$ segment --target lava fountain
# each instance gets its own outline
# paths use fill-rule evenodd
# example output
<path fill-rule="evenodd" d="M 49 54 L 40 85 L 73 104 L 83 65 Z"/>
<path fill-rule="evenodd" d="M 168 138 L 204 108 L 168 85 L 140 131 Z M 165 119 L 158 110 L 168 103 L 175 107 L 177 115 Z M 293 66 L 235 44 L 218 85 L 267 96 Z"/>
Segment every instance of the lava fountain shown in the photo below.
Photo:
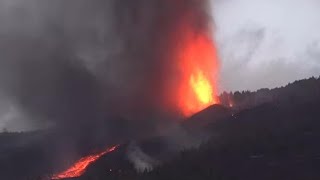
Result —
<path fill-rule="evenodd" d="M 217 61 L 215 53 L 215 49 L 213 44 L 211 40 L 207 37 L 203 35 L 190 35 L 190 37 L 187 37 L 185 46 L 181 50 L 180 62 L 180 66 L 182 74 L 182 79 L 179 90 L 179 104 L 182 111 L 184 115 L 188 116 L 193 114 L 211 105 L 219 102 L 216 95 L 217 91 L 216 79 L 215 75 L 217 70 Z"/>
<path fill-rule="evenodd" d="M 204 109 L 210 105 L 220 103 L 217 94 L 217 85 L 219 65 L 215 43 L 210 32 L 211 32 L 209 25 L 204 25 L 196 28 L 193 24 L 192 17 L 188 17 L 188 21 L 183 21 L 177 29 L 178 44 L 177 53 L 178 69 L 180 76 L 178 87 L 178 106 L 184 116 L 189 116 Z"/>
<path fill-rule="evenodd" d="M 60 179 L 71 178 L 79 177 L 85 172 L 87 167 L 91 164 L 97 160 L 102 156 L 115 150 L 120 145 L 116 145 L 101 152 L 96 154 L 89 155 L 80 159 L 69 168 L 66 170 L 60 173 L 53 175 L 51 179 L 54 180 Z"/>

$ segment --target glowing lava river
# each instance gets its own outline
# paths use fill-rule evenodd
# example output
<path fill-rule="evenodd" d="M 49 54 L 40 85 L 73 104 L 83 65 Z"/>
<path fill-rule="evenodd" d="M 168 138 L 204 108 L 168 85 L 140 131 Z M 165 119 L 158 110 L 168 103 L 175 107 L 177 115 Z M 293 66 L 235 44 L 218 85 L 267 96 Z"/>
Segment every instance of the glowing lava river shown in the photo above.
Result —
<path fill-rule="evenodd" d="M 60 173 L 54 175 L 50 178 L 53 180 L 61 179 L 70 178 L 80 177 L 83 173 L 85 173 L 87 167 L 91 164 L 97 160 L 102 156 L 115 150 L 120 146 L 118 145 L 111 147 L 99 153 L 86 156 L 87 157 L 83 157 L 76 162 L 69 168 L 66 170 Z"/>

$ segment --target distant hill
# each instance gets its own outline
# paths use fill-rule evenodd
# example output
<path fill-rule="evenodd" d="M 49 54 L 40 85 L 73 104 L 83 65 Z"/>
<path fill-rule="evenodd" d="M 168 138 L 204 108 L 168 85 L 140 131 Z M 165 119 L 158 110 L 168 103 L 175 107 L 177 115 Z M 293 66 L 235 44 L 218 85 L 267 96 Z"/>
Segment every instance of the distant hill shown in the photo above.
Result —
<path fill-rule="evenodd" d="M 239 92 L 240 91 L 232 92 L 223 92 L 220 97 L 221 104 L 227 106 L 231 106 L 235 109 L 244 109 L 253 107 L 261 104 L 270 102 L 279 103 L 289 103 L 294 104 L 312 102 L 318 101 L 320 98 L 320 77 L 316 78 L 314 77 L 308 78 L 310 79 L 299 80 L 289 84 L 284 87 L 282 87 L 271 89 L 266 88 L 257 90 L 253 92 L 249 91 L 245 91 Z"/>

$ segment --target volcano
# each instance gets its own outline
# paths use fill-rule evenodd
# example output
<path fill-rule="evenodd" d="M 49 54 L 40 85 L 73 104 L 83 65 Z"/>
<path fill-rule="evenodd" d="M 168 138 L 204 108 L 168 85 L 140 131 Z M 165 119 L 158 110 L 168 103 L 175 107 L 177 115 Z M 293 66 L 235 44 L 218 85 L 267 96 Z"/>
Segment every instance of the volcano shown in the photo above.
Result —
<path fill-rule="evenodd" d="M 182 126 L 185 130 L 194 133 L 190 137 L 194 136 L 197 132 L 202 134 L 205 130 L 204 128 L 209 124 L 216 122 L 217 123 L 221 120 L 227 117 L 231 114 L 230 110 L 220 105 L 213 105 L 198 113 L 182 122 Z M 118 151 L 119 145 L 105 149 L 104 151 L 83 157 L 77 161 L 64 171 L 53 175 L 51 178 L 53 180 L 75 178 L 85 179 L 86 176 L 80 177 L 92 166 L 101 158 L 106 155 L 108 155 L 108 157 L 113 156 L 112 153 L 117 153 L 113 151 Z M 158 157 L 159 161 L 163 161 L 168 160 L 173 157 L 177 154 L 177 150 L 170 150 L 168 138 L 171 138 L 169 133 L 166 137 L 157 137 L 149 138 L 140 142 L 139 144 L 150 156 L 154 157 Z M 107 164 L 106 167 L 110 166 L 110 174 L 115 173 L 111 171 L 113 171 L 117 174 L 125 169 L 122 167 L 114 168 L 113 164 Z M 128 148 L 128 144 L 125 144 L 117 154 L 120 154 L 121 159 L 126 156 L 126 152 L 123 152 L 123 149 Z M 133 166 L 126 164 L 127 169 L 125 170 L 127 171 L 133 168 Z M 105 161 L 109 161 L 111 159 L 105 158 Z M 128 160 L 120 160 L 125 162 Z M 119 162 L 119 159 L 115 160 Z M 102 173 L 105 174 L 106 172 Z"/>
<path fill-rule="evenodd" d="M 206 131 L 211 133 L 210 140 L 197 148 L 178 152 L 171 151 L 167 141 L 162 137 L 153 138 L 137 143 L 144 153 L 156 159 L 164 154 L 171 159 L 163 162 L 151 171 L 147 171 L 143 173 L 133 173 L 134 166 L 127 158 L 123 158 L 126 153 L 125 148 L 107 157 L 103 158 L 92 165 L 84 175 L 78 179 L 84 180 L 96 177 L 101 179 L 106 178 L 114 179 L 118 178 L 123 179 L 153 179 L 184 178 L 197 179 L 200 177 L 204 179 L 213 179 L 216 177 L 221 177 L 221 179 L 247 179 L 251 180 L 260 179 L 266 180 L 272 178 L 278 180 L 285 178 L 297 180 L 302 179 L 311 179 L 320 177 L 320 174 L 314 166 L 320 166 L 318 151 L 319 153 L 320 147 L 318 143 L 320 126 L 318 109 L 320 106 L 320 96 L 316 93 L 308 100 L 301 97 L 296 97 L 294 105 L 290 100 L 283 97 L 279 100 L 257 105 L 248 109 L 244 109 L 236 112 L 226 107 L 218 105 L 211 106 L 206 109 L 195 114 L 187 120 L 182 122 L 183 124 L 189 121 L 192 124 L 187 124 L 186 128 L 199 128 L 199 131 Z M 289 86 L 281 89 L 283 91 L 290 89 L 293 91 L 295 86 Z M 312 88 L 319 86 L 319 79 L 316 85 L 315 83 Z M 304 83 L 298 82 L 294 85 L 300 85 Z M 206 124 L 201 124 L 202 121 L 206 121 Z M 308 89 L 304 92 L 308 95 Z M 236 177 L 230 177 L 230 173 Z M 195 125 L 198 121 L 200 125 Z"/>

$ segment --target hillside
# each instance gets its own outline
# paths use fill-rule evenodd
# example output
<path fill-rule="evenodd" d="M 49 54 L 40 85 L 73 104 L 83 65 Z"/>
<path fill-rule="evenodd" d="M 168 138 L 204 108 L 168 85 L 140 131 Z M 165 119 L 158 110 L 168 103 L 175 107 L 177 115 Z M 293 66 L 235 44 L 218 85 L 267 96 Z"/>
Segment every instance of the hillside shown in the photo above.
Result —
<path fill-rule="evenodd" d="M 220 96 L 220 100 L 222 105 L 228 106 L 232 106 L 233 109 L 237 109 L 239 110 L 249 108 L 266 103 L 271 102 L 280 103 L 286 103 L 285 105 L 302 103 L 313 102 L 320 98 L 320 77 L 316 78 L 312 77 L 308 79 L 298 80 L 287 85 L 286 86 L 272 89 L 265 88 L 257 90 L 252 92 L 250 91 L 246 91 L 224 92 Z"/>
<path fill-rule="evenodd" d="M 265 97 L 273 97 L 267 101 L 245 105 L 241 103 L 231 108 L 227 108 L 220 105 L 214 105 L 202 111 L 182 123 L 181 128 L 190 134 L 185 138 L 203 138 L 207 139 L 201 145 L 186 149 L 172 149 L 172 141 L 168 141 L 169 137 L 154 137 L 137 142 L 123 143 L 117 151 L 106 155 L 88 167 L 86 173 L 78 179 L 82 180 L 109 179 L 129 180 L 142 179 L 151 180 L 190 179 L 249 180 L 282 180 L 286 179 L 295 180 L 307 180 L 320 179 L 320 143 L 320 112 L 319 79 L 313 78 L 295 82 L 285 87 L 269 90 Z M 54 152 L 67 153 L 53 143 L 52 137 L 59 136 L 55 131 L 40 131 L 25 133 L 0 133 L 0 178 L 10 180 L 31 179 L 48 179 L 51 173 L 56 172 Z M 134 160 L 142 167 L 151 168 L 144 162 L 148 162 L 153 165 L 152 171 L 147 171 L 143 173 L 138 173 L 129 152 L 133 152 Z M 261 90 L 244 96 L 246 100 L 252 97 L 261 97 Z M 89 152 L 84 149 L 83 154 Z"/>
<path fill-rule="evenodd" d="M 312 94 L 308 94 L 313 87 L 318 87 L 319 80 L 311 79 L 307 80 L 297 81 L 296 84 L 269 91 L 274 92 L 285 92 L 289 91 L 296 92 L 293 87 L 298 87 L 309 83 L 310 81 L 315 83 L 301 93 L 294 96 L 282 94 L 281 99 L 258 104 L 250 108 L 245 108 L 217 121 L 215 119 L 217 110 L 212 110 L 208 109 L 192 117 L 193 121 L 196 116 L 209 123 L 211 118 L 212 123 L 205 126 L 203 130 L 212 132 L 212 136 L 208 142 L 204 143 L 198 148 L 194 148 L 182 151 L 171 160 L 164 163 L 158 166 L 150 172 L 140 173 L 123 170 L 122 167 L 116 167 L 114 172 L 100 171 L 100 174 L 93 170 L 89 172 L 80 179 L 138 179 L 153 180 L 184 179 L 190 180 L 205 179 L 234 180 L 271 180 L 281 180 L 285 179 L 296 180 L 307 180 L 320 179 L 320 144 L 318 143 L 320 139 L 320 99 L 316 91 Z M 108 166 L 104 166 L 112 169 L 112 163 Z M 105 159 L 106 162 L 111 159 Z"/>

